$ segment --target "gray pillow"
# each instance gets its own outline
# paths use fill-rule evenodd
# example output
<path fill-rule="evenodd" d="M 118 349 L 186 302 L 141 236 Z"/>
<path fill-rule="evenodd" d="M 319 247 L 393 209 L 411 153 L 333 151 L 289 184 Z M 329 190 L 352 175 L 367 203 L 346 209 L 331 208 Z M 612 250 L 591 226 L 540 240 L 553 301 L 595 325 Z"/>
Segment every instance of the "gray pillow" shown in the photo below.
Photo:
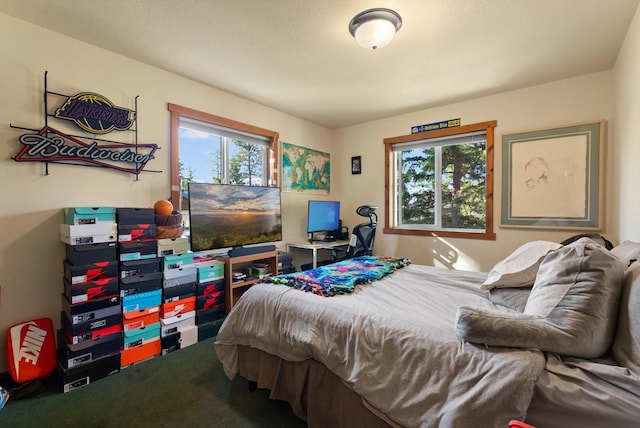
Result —
<path fill-rule="evenodd" d="M 461 340 L 489 345 L 539 349 L 545 351 L 583 358 L 595 358 L 604 354 L 610 346 L 613 338 L 617 317 L 618 303 L 624 271 L 622 263 L 606 249 L 586 237 L 549 253 L 541 263 L 536 279 L 523 312 L 502 312 L 464 307 L 459 308 L 456 318 L 456 333 Z"/>
<path fill-rule="evenodd" d="M 496 304 L 512 309 L 519 312 L 523 312 L 532 289 L 532 287 L 523 288 L 519 287 L 512 288 L 494 288 L 489 291 L 489 300 Z"/>
<path fill-rule="evenodd" d="M 627 268 L 631 266 L 634 262 L 640 259 L 640 243 L 626 240 L 621 244 L 611 249 L 611 252 L 622 261 Z"/>
<path fill-rule="evenodd" d="M 616 334 L 612 348 L 612 354 L 617 363 L 631 370 L 636 376 L 640 377 L 640 263 L 633 263 L 630 268 L 626 270 L 625 278 L 621 294 L 618 324 Z"/>

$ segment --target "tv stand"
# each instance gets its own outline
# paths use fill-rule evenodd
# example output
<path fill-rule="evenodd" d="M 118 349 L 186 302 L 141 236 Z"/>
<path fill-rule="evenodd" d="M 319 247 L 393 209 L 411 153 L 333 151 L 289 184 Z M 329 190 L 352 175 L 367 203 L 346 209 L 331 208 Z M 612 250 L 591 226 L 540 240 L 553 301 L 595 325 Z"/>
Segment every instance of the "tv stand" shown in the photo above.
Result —
<path fill-rule="evenodd" d="M 235 256 L 231 256 L 231 250 L 228 257 L 223 258 L 225 265 L 225 291 L 226 309 L 227 313 L 231 310 L 237 298 L 246 290 L 259 281 L 259 278 L 249 277 L 239 281 L 234 281 L 232 274 L 235 271 L 239 271 L 255 262 L 260 262 L 268 264 L 271 275 L 278 275 L 278 253 L 274 245 L 274 250 L 264 252 Z M 261 247 L 247 247 L 250 248 L 263 248 Z"/>

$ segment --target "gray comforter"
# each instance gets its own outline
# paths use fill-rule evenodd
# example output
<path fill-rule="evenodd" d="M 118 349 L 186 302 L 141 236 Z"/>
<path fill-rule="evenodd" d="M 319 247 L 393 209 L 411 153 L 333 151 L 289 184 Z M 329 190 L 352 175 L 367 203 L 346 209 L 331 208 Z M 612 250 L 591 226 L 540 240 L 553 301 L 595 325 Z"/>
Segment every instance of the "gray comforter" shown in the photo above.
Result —
<path fill-rule="evenodd" d="M 544 356 L 540 351 L 509 348 L 488 348 L 458 341 L 455 332 L 455 319 L 457 308 L 463 305 L 500 309 L 488 300 L 480 286 L 487 273 L 453 271 L 425 266 L 410 265 L 374 283 L 360 286 L 353 294 L 330 297 L 321 297 L 282 285 L 258 284 L 250 288 L 239 300 L 224 322 L 214 346 L 228 377 L 233 378 L 238 372 L 237 345 L 251 346 L 290 361 L 317 360 L 338 376 L 371 406 L 399 425 L 410 427 L 506 427 L 511 419 L 524 420 L 536 381 L 544 367 Z"/>

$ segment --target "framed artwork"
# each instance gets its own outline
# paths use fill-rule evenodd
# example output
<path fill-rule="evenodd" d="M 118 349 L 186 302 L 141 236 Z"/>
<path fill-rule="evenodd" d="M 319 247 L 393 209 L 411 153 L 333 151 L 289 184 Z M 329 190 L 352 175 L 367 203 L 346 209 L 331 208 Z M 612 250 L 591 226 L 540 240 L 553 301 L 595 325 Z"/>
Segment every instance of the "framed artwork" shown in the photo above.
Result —
<path fill-rule="evenodd" d="M 281 190 L 291 192 L 311 192 L 323 194 L 330 194 L 330 154 L 328 153 L 299 146 L 284 142 L 282 142 L 282 181 Z"/>
<path fill-rule="evenodd" d="M 361 174 L 361 167 L 362 169 L 361 160 L 361 156 L 353 156 L 351 159 L 351 173 L 354 174 Z"/>
<path fill-rule="evenodd" d="M 601 230 L 603 226 L 603 176 L 606 121 L 595 122 L 544 130 L 502 135 L 502 190 L 501 227 L 580 230 Z"/>

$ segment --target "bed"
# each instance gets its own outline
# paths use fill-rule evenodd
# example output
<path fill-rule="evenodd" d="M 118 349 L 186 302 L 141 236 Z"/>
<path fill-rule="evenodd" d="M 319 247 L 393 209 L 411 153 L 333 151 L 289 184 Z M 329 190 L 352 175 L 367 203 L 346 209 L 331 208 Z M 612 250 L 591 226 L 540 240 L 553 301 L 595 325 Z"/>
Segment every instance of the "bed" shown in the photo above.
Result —
<path fill-rule="evenodd" d="M 511 420 L 520 420 L 541 427 L 633 426 L 640 417 L 640 269 L 634 261 L 640 254 L 640 244 L 626 243 L 609 251 L 587 238 L 565 246 L 541 241 L 524 244 L 488 273 L 457 271 L 412 264 L 404 259 L 373 257 L 363 260 L 367 263 L 391 263 L 391 268 L 372 276 L 326 288 L 312 285 L 323 276 L 313 272 L 298 281 L 292 273 L 255 285 L 245 292 L 224 321 L 215 342 L 215 350 L 230 380 L 240 374 L 261 388 L 271 389 L 271 398 L 288 401 L 296 415 L 308 422 L 308 426 L 506 427 Z M 347 261 L 321 268 L 342 271 L 342 279 L 352 274 Z"/>

